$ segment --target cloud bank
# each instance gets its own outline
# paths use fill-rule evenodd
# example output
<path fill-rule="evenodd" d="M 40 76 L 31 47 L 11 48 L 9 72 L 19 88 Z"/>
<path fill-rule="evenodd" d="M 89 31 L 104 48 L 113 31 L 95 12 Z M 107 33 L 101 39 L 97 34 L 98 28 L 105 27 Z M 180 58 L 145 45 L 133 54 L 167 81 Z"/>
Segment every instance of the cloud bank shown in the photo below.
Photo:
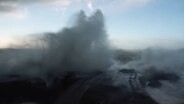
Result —
<path fill-rule="evenodd" d="M 142 6 L 148 4 L 154 0 L 0 0 L 0 13 L 15 13 L 22 10 L 21 7 L 26 7 L 27 5 L 31 5 L 35 4 L 40 5 L 46 5 L 44 4 L 51 5 L 56 5 L 61 7 L 66 8 L 72 5 L 79 5 L 81 4 L 86 5 L 87 8 L 91 11 L 93 11 L 97 9 L 106 10 L 118 10 L 116 9 L 124 10 L 128 9 L 132 7 Z"/>

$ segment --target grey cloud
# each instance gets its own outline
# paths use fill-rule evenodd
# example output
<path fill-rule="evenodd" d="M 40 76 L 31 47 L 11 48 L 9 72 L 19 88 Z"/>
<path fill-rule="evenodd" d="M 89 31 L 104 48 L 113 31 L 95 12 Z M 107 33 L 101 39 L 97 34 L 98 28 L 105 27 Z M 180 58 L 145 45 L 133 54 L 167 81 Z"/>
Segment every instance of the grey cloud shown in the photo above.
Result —
<path fill-rule="evenodd" d="M 0 12 L 11 12 L 17 9 L 16 7 L 7 5 L 1 5 L 0 3 Z"/>
<path fill-rule="evenodd" d="M 37 4 L 49 3 L 60 2 L 62 5 L 62 3 L 65 4 L 66 2 L 70 2 L 72 0 L 0 0 L 0 13 L 3 13 L 1 12 L 6 13 L 12 12 L 18 10 L 18 7 L 22 5 Z"/>
<path fill-rule="evenodd" d="M 0 12 L 8 12 L 15 11 L 17 8 L 18 10 L 18 6 L 32 4 L 42 4 L 47 3 L 45 4 L 50 4 L 54 3 L 67 6 L 67 5 L 79 3 L 83 3 L 86 4 L 86 5 L 90 10 L 97 9 L 97 8 L 103 10 L 109 11 L 114 10 L 112 11 L 117 10 L 125 10 L 131 7 L 143 5 L 150 3 L 150 2 L 154 0 L 0 0 Z M 17 7 L 13 7 L 12 4 L 16 4 L 17 6 Z M 4 5 L 5 4 L 7 5 Z"/>

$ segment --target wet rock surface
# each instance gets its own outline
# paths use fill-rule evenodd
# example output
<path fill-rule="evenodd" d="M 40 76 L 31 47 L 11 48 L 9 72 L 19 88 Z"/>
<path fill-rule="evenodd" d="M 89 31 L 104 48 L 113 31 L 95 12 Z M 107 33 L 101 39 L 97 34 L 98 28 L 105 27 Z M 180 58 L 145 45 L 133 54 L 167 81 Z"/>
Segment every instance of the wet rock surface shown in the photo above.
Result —
<path fill-rule="evenodd" d="M 32 104 L 159 104 L 148 95 L 144 89 L 147 87 L 157 87 L 162 85 L 158 83 L 160 79 L 152 78 L 146 79 L 146 76 L 141 75 L 137 74 L 134 70 L 122 70 L 115 76 L 115 80 L 119 80 L 118 84 L 115 84 L 114 80 L 114 76 L 109 76 L 105 73 L 101 73 L 84 74 L 71 72 L 55 77 L 52 82 L 49 86 L 45 81 L 39 78 L 34 78 L 22 77 L 14 75 L 6 76 L 0 76 L 0 104 L 25 104 L 25 102 L 35 102 Z M 126 83 L 120 83 L 127 79 Z M 154 77 L 158 77 L 155 74 Z M 165 76 L 164 79 L 168 79 Z"/>

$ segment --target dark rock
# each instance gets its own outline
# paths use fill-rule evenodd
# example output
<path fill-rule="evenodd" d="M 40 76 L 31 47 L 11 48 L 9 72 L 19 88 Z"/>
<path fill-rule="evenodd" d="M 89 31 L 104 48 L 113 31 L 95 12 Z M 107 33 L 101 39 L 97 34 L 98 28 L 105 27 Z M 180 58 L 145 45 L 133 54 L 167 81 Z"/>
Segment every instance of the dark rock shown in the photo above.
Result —
<path fill-rule="evenodd" d="M 38 102 L 44 102 L 45 98 L 46 96 L 47 98 L 47 91 L 46 83 L 42 80 L 38 78 L 26 78 L 18 76 L 16 76 L 12 75 L 14 76 L 10 76 L 2 77 L 0 80 L 0 103 L 4 103 L 9 104 L 17 102 L 33 101 Z"/>
<path fill-rule="evenodd" d="M 136 73 L 135 69 L 123 69 L 119 70 L 119 72 L 124 73 Z"/>
<path fill-rule="evenodd" d="M 152 87 L 157 88 L 162 86 L 162 83 L 159 81 L 168 81 L 172 83 L 177 82 L 180 78 L 177 74 L 173 72 L 169 72 L 168 70 L 168 72 L 161 70 L 156 69 L 156 68 L 153 67 L 147 70 L 145 70 L 145 72 L 143 74 L 144 78 L 147 80 L 148 84 L 148 86 Z"/>
<path fill-rule="evenodd" d="M 143 93 L 140 93 L 128 91 L 128 90 L 125 86 L 124 88 L 120 87 L 117 87 L 106 85 L 95 85 L 97 86 L 93 86 L 87 90 L 84 94 L 81 99 L 80 104 L 159 104 L 153 100 L 150 96 Z"/>
<path fill-rule="evenodd" d="M 151 87 L 158 88 L 162 86 L 161 82 L 155 80 L 151 80 L 151 82 L 150 80 L 147 86 Z"/>
<path fill-rule="evenodd" d="M 167 81 L 174 82 L 178 81 L 180 78 L 176 73 L 167 71 L 159 70 L 153 67 L 154 68 L 151 68 L 147 70 L 146 69 L 144 73 L 143 73 L 146 79 L 149 80 L 156 80 L 158 81 L 161 80 L 159 81 L 163 80 Z"/>
<path fill-rule="evenodd" d="M 14 75 L 2 77 L 0 79 L 0 103 L 3 104 L 19 104 L 25 102 L 34 102 L 37 104 L 159 104 L 153 100 L 144 90 L 138 89 L 134 89 L 134 90 L 126 84 L 117 86 L 113 85 L 113 82 L 112 77 L 107 74 L 103 73 L 84 73 L 68 72 L 68 73 L 55 77 L 50 86 L 47 86 L 47 83 L 43 80 L 39 78 L 34 78 L 22 77 Z M 133 80 L 137 80 L 132 84 L 137 84 L 139 80 L 140 85 L 141 84 L 145 84 L 146 80 L 141 76 L 136 76 L 135 79 L 130 79 Z M 132 73 L 136 74 L 137 75 L 135 71 L 133 70 L 122 70 L 124 71 L 120 73 L 125 73 L 129 75 L 130 73 L 130 78 L 132 78 Z M 122 76 L 125 74 L 121 74 L 119 75 L 118 75 L 117 79 Z M 147 86 L 145 85 L 141 88 L 143 89 Z"/>

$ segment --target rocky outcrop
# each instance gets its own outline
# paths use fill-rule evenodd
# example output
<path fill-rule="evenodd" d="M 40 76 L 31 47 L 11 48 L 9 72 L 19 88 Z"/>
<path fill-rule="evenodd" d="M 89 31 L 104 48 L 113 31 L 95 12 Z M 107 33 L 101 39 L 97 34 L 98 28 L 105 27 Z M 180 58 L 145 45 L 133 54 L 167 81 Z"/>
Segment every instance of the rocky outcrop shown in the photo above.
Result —
<path fill-rule="evenodd" d="M 101 72 L 91 73 L 83 73 L 69 72 L 58 76 L 53 79 L 49 84 L 43 80 L 39 78 L 32 78 L 19 76 L 15 75 L 3 76 L 0 77 L 0 104 L 19 104 L 25 102 L 34 102 L 37 104 L 144 104 L 159 104 L 152 99 L 145 89 L 147 87 L 156 87 L 161 86 L 160 80 L 176 81 L 176 79 L 180 78 L 173 73 L 162 73 L 156 72 L 151 76 L 145 75 L 138 73 L 133 69 L 123 69 L 118 72 L 116 72 L 113 76 L 108 73 Z"/>

